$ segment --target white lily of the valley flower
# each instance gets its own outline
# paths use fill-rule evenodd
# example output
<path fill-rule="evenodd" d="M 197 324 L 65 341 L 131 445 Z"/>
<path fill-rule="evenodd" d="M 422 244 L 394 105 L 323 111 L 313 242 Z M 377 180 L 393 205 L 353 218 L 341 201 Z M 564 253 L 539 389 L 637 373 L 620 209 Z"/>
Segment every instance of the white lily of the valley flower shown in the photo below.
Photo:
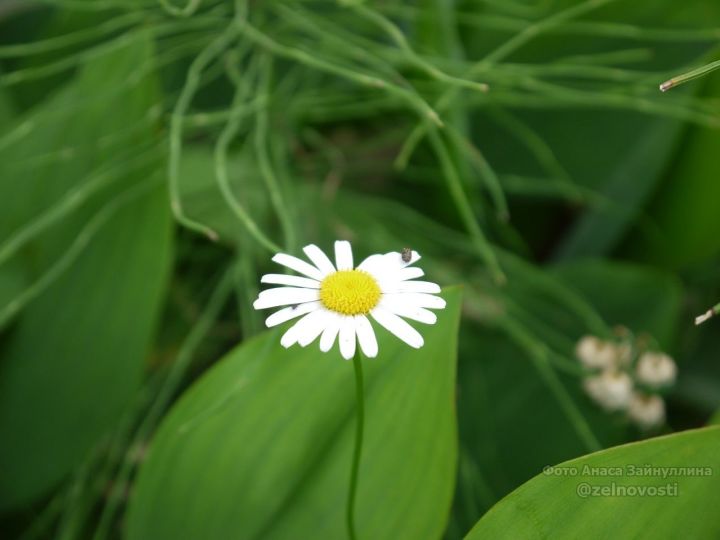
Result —
<path fill-rule="evenodd" d="M 335 241 L 335 265 L 316 245 L 307 245 L 303 250 L 312 264 L 287 254 L 276 254 L 272 260 L 303 275 L 269 274 L 262 276 L 261 282 L 282 286 L 262 291 L 253 305 L 256 310 L 286 306 L 266 318 L 266 326 L 272 327 L 301 316 L 303 317 L 287 330 L 281 338 L 281 344 L 286 348 L 296 343 L 304 347 L 320 337 L 320 349 L 324 352 L 330 351 L 337 337 L 341 354 L 346 360 L 354 357 L 357 341 L 366 357 L 375 357 L 378 353 L 378 345 L 370 318 L 413 348 L 420 348 L 424 343 L 422 336 L 405 319 L 434 325 L 438 317 L 429 309 L 441 309 L 445 307 L 445 300 L 435 295 L 441 291 L 436 283 L 415 280 L 425 274 L 420 268 L 411 266 L 421 258 L 414 250 L 409 259 L 398 252 L 371 255 L 354 267 L 351 245 L 346 241 Z"/>
<path fill-rule="evenodd" d="M 665 419 L 665 405 L 664 401 L 660 396 L 654 395 L 647 395 L 636 392 L 631 399 L 628 410 L 628 416 L 635 424 L 644 429 L 649 429 L 661 425 Z"/>
<path fill-rule="evenodd" d="M 632 396 L 633 384 L 632 380 L 625 372 L 608 370 L 599 375 L 593 376 L 586 379 L 583 385 L 585 390 L 590 397 L 608 411 L 612 411 L 624 409 L 628 406 Z"/>
<path fill-rule="evenodd" d="M 645 352 L 640 357 L 636 369 L 636 376 L 638 381 L 652 387 L 658 387 L 672 384 L 675 380 L 677 373 L 677 366 L 670 356 L 666 354 L 658 352 Z"/>
<path fill-rule="evenodd" d="M 608 369 L 614 366 L 616 361 L 617 353 L 615 345 L 610 342 L 602 340 L 596 336 L 586 335 L 579 340 L 576 346 L 575 352 L 577 357 L 586 368 L 593 369 Z"/>

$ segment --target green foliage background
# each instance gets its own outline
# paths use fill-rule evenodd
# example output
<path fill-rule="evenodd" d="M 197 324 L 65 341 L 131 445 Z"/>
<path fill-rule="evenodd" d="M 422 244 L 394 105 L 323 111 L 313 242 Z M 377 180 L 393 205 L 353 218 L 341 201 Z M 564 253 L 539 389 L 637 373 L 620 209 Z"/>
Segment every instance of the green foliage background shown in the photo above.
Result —
<path fill-rule="evenodd" d="M 314 348 L 283 351 L 251 305 L 274 251 L 297 253 L 309 242 L 328 250 L 336 238 L 351 239 L 358 257 L 413 246 L 429 278 L 444 285 L 449 305 L 417 354 L 382 335 L 380 357 L 369 366 L 368 443 L 358 496 L 361 538 L 483 538 L 575 537 L 587 527 L 626 515 L 612 537 L 633 537 L 649 527 L 657 538 L 675 538 L 691 520 L 695 538 L 717 538 L 720 525 L 710 501 L 719 476 L 679 483 L 687 498 L 654 501 L 640 513 L 641 499 L 583 502 L 551 478 L 537 478 L 544 466 L 576 459 L 602 464 L 630 461 L 718 467 L 717 428 L 672 435 L 706 425 L 720 406 L 719 330 L 714 321 L 695 329 L 691 320 L 720 298 L 720 214 L 717 210 L 720 90 L 716 74 L 661 95 L 659 82 L 714 58 L 720 34 L 720 5 L 711 0 L 490 0 L 394 2 L 310 1 L 227 2 L 192 0 L 185 6 L 146 0 L 0 0 L 0 530 L 10 538 L 341 538 L 353 401 L 349 365 Z M 668 396 L 667 437 L 586 455 L 648 437 L 621 418 L 601 412 L 581 391 L 582 372 L 572 353 L 581 335 L 609 336 L 615 324 L 649 334 L 679 363 L 679 381 Z M 561 520 L 552 507 L 577 516 Z"/>

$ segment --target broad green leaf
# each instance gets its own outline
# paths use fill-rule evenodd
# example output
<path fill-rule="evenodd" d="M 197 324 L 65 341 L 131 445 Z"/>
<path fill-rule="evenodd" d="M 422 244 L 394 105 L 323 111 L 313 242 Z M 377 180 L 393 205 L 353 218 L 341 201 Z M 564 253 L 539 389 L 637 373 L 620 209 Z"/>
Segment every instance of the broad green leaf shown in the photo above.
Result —
<path fill-rule="evenodd" d="M 47 491 L 84 457 L 93 444 L 116 422 L 139 386 L 149 343 L 157 316 L 169 262 L 170 223 L 164 190 L 157 191 L 122 209 L 102 230 L 69 271 L 28 308 L 8 337 L 0 366 L 0 467 L 0 507 L 14 507 L 27 502 Z"/>
<path fill-rule="evenodd" d="M 159 157 L 142 146 L 153 139 L 153 126 L 146 114 L 157 98 L 154 77 L 131 77 L 152 56 L 151 42 L 140 33 L 134 41 L 81 68 L 75 80 L 23 120 L 31 131 L 19 133 L 0 155 L 0 199 L 11 202 L 0 215 L 0 245 L 4 245 L 72 194 L 86 187 L 100 170 L 113 173 L 110 180 L 51 226 L 28 240 L 0 269 L 20 268 L 22 289 L 40 284 L 75 242 L 88 241 L 68 268 L 59 274 L 4 328 L 0 360 L 0 499 L 1 509 L 17 508 L 47 493 L 87 456 L 90 449 L 114 426 L 136 392 L 159 310 L 170 261 L 171 222 L 164 190 L 155 188 L 123 205 L 114 206 L 120 194 L 155 175 Z M 107 212 L 107 221 L 90 235 L 86 227 Z M 133 168 L 128 164 L 144 151 L 145 166 Z"/>
<path fill-rule="evenodd" d="M 605 450 L 557 465 L 554 470 L 570 472 L 559 476 L 540 474 L 506 497 L 485 515 L 465 538 L 469 540 L 492 538 L 520 538 L 529 540 L 546 538 L 571 539 L 586 537 L 675 539 L 680 538 L 708 539 L 720 536 L 720 517 L 714 510 L 720 485 L 720 458 L 717 451 L 720 440 L 720 426 L 680 433 Z M 642 475 L 632 475 L 633 468 L 647 466 L 662 472 L 663 467 L 702 470 L 702 474 L 676 472 L 665 477 L 659 472 Z M 602 471 L 621 472 L 619 476 L 603 476 Z M 626 493 L 647 493 L 647 495 L 622 496 L 623 485 Z M 582 497 L 589 485 L 590 494 Z"/>
<path fill-rule="evenodd" d="M 353 364 L 342 361 L 337 351 L 322 355 L 315 344 L 307 348 L 284 349 L 279 345 L 280 331 L 269 331 L 239 346 L 188 391 L 167 417 L 151 446 L 147 462 L 142 466 L 128 515 L 127 539 L 188 538 L 224 539 L 231 538 L 297 538 L 334 539 L 346 537 L 344 517 L 354 432 L 354 391 Z M 460 305 L 460 289 L 454 287 L 443 292 L 449 306 L 438 315 L 438 324 L 422 329 L 426 346 L 415 351 L 383 331 L 379 335 L 380 354 L 377 359 L 363 360 L 366 380 L 366 437 L 360 469 L 357 514 L 358 537 L 378 539 L 437 539 L 445 528 L 454 484 L 457 436 L 454 403 L 456 347 Z"/>

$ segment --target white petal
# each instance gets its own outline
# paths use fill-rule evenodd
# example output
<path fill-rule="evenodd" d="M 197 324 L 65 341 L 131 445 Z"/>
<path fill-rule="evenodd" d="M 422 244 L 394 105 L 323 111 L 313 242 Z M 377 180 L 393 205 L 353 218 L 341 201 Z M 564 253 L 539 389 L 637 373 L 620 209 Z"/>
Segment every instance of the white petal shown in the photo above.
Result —
<path fill-rule="evenodd" d="M 294 329 L 294 325 L 285 332 L 281 338 L 280 344 L 285 348 L 288 348 L 297 342 L 297 333 Z"/>
<path fill-rule="evenodd" d="M 399 293 L 403 292 L 414 293 L 423 293 L 436 294 L 441 292 L 440 286 L 434 283 L 426 281 L 402 281 L 404 282 L 384 283 L 381 284 L 381 288 L 384 293 Z"/>
<path fill-rule="evenodd" d="M 371 274 L 378 279 L 384 277 L 386 271 L 388 270 L 387 263 L 383 255 L 377 254 L 369 256 L 360 263 L 357 268 Z"/>
<path fill-rule="evenodd" d="M 341 354 L 344 359 L 348 360 L 352 359 L 355 353 L 356 345 L 355 320 L 354 317 L 347 316 L 342 318 L 339 334 L 339 345 Z"/>
<path fill-rule="evenodd" d="M 320 340 L 320 348 L 322 352 L 328 352 L 332 347 L 338 334 L 341 324 L 343 318 L 335 312 L 328 312 L 328 319 Z"/>
<path fill-rule="evenodd" d="M 274 313 L 267 318 L 265 322 L 267 327 L 273 327 L 300 316 L 314 311 L 321 307 L 321 303 L 318 301 L 304 303 L 296 306 L 290 306 L 282 309 Z"/>
<path fill-rule="evenodd" d="M 427 324 L 434 324 L 437 320 L 435 313 L 421 307 L 409 305 L 402 300 L 402 294 L 395 297 L 391 297 L 384 295 L 378 305 L 399 316 Z"/>
<path fill-rule="evenodd" d="M 283 265 L 304 275 L 317 280 L 320 281 L 325 277 L 319 269 L 296 257 L 284 253 L 280 253 L 273 256 L 272 260 L 277 263 Z"/>
<path fill-rule="evenodd" d="M 308 288 L 320 289 L 320 282 L 316 280 L 308 278 L 293 275 L 281 274 L 267 274 L 261 277 L 261 283 L 283 285 Z"/>
<path fill-rule="evenodd" d="M 336 271 L 335 267 L 325 253 L 315 245 L 311 244 L 303 248 L 303 250 L 308 257 L 323 274 L 325 276 Z"/>
<path fill-rule="evenodd" d="M 303 332 L 298 338 L 298 342 L 300 346 L 304 347 L 310 344 L 322 333 L 325 328 L 329 312 L 325 309 L 320 309 L 313 312 L 305 318 L 313 320 L 308 320 Z"/>
<path fill-rule="evenodd" d="M 377 306 L 371 313 L 372 317 L 382 326 L 397 337 L 412 347 L 419 348 L 423 346 L 424 341 L 421 335 L 411 326 L 405 321 L 396 315 L 381 307 Z"/>
<path fill-rule="evenodd" d="M 319 299 L 319 291 L 316 289 L 309 289 L 289 287 L 279 287 L 260 292 L 258 298 L 253 304 L 254 309 L 263 309 L 286 305 L 297 304 L 314 301 Z"/>
<path fill-rule="evenodd" d="M 393 278 L 398 281 L 404 281 L 421 277 L 424 275 L 424 271 L 418 267 L 407 267 L 403 268 L 394 273 Z"/>
<path fill-rule="evenodd" d="M 443 298 L 429 294 L 419 293 L 390 293 L 383 295 L 383 298 L 388 297 L 392 300 L 397 299 L 409 306 L 436 309 L 442 309 L 447 305 Z"/>
<path fill-rule="evenodd" d="M 355 318 L 355 327 L 357 338 L 363 353 L 369 358 L 373 358 L 377 356 L 378 350 L 378 345 L 374 331 L 369 321 L 365 315 L 357 315 Z"/>
<path fill-rule="evenodd" d="M 368 273 L 377 281 L 379 285 L 385 284 L 396 283 L 397 270 L 388 266 L 386 261 L 382 260 L 369 266 L 369 269 L 365 270 Z"/>
<path fill-rule="evenodd" d="M 347 241 L 335 241 L 335 252 L 336 266 L 338 271 L 343 270 L 353 270 L 353 258 L 351 244 Z"/>
<path fill-rule="evenodd" d="M 298 342 L 303 335 L 313 329 L 316 323 L 315 314 L 319 312 L 317 310 L 306 315 L 289 328 L 281 338 L 281 345 L 286 348 Z"/>

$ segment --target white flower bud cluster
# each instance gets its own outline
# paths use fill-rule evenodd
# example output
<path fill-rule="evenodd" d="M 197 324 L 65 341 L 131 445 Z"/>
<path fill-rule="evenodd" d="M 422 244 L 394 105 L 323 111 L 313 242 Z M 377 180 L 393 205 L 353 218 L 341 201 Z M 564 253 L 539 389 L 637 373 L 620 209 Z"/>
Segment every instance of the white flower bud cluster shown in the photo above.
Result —
<path fill-rule="evenodd" d="M 590 398 L 608 412 L 624 412 L 630 420 L 642 429 L 651 429 L 662 425 L 665 420 L 665 402 L 659 393 L 674 383 L 677 375 L 677 366 L 671 357 L 662 352 L 646 350 L 646 339 L 634 340 L 629 331 L 622 329 L 617 332 L 620 338 L 613 340 L 603 340 L 596 336 L 588 335 L 581 338 L 577 343 L 575 351 L 577 358 L 588 372 L 583 381 L 583 388 Z"/>

